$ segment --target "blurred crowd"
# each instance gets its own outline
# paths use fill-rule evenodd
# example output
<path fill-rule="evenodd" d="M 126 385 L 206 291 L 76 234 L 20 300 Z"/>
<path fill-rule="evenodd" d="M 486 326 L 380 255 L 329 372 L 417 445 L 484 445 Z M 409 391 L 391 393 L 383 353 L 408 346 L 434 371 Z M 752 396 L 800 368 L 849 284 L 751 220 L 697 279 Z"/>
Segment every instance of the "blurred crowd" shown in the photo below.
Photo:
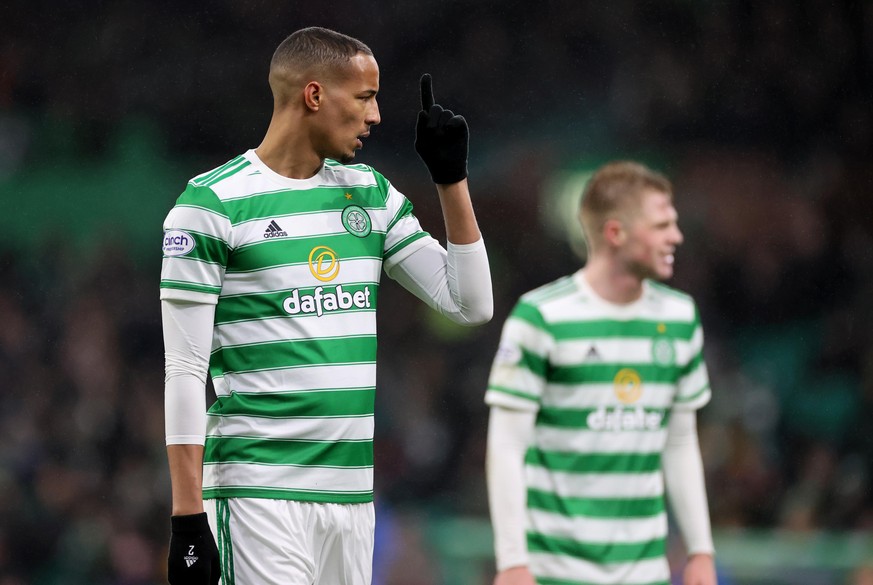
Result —
<path fill-rule="evenodd" d="M 441 579 L 420 534 L 402 522 L 404 512 L 485 517 L 484 448 L 487 411 L 481 399 L 503 320 L 520 294 L 582 266 L 562 234 L 538 221 L 554 174 L 586 160 L 639 156 L 671 175 L 685 240 L 671 284 L 694 295 L 701 309 L 714 401 L 700 413 L 700 432 L 714 527 L 852 531 L 873 529 L 873 202 L 873 4 L 818 0 L 745 2 L 510 2 L 440 1 L 309 4 L 281 2 L 13 2 L 0 26 L 0 227 L 16 222 L 10 179 L 63 155 L 100 162 L 118 124 L 133 116 L 149 120 L 170 156 L 193 176 L 258 143 L 269 119 L 270 101 L 265 79 L 269 54 L 283 37 L 302 25 L 321 24 L 359 37 L 372 47 L 381 66 L 383 120 L 358 157 L 379 169 L 410 197 L 424 226 L 442 239 L 439 206 L 411 147 L 418 75 L 433 72 L 437 99 L 465 114 L 472 127 L 471 183 L 492 266 L 496 308 L 493 322 L 475 330 L 451 326 L 386 278 L 380 291 L 376 472 L 380 527 L 377 574 L 380 585 L 438 585 Z M 163 431 L 163 357 L 158 296 L 159 252 L 98 245 L 88 258 L 79 258 L 56 232 L 25 250 L 0 238 L 0 365 L 7 381 L 0 395 L 0 585 L 55 584 L 145 585 L 161 582 L 168 534 L 169 494 Z M 168 211 L 177 193 L 165 193 L 149 203 Z"/>

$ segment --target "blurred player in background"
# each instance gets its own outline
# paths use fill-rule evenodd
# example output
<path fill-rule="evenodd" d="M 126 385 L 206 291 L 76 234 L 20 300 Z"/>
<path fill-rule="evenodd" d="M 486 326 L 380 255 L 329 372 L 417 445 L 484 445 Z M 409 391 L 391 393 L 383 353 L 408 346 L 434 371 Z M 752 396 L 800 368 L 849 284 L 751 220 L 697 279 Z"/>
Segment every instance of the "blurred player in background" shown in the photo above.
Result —
<path fill-rule="evenodd" d="M 491 408 L 487 452 L 487 479 L 497 565 L 496 585 L 669 585 L 670 575 L 666 554 L 668 524 L 664 494 L 664 484 L 689 554 L 684 573 L 684 585 L 716 585 L 712 540 L 695 414 L 710 398 L 708 375 L 702 356 L 703 336 L 696 305 L 690 297 L 657 282 L 672 277 L 675 249 L 683 241 L 672 200 L 672 186 L 664 176 L 634 162 L 616 162 L 600 168 L 587 185 L 582 197 L 580 219 L 588 245 L 588 261 L 582 270 L 523 295 L 505 323 L 485 398 Z"/>
<path fill-rule="evenodd" d="M 224 584 L 370 585 L 373 547 L 373 413 L 376 376 L 376 304 L 381 270 L 452 321 L 471 326 L 489 321 L 492 313 L 491 281 L 485 248 L 475 219 L 467 184 L 468 129 L 465 120 L 434 103 L 429 74 L 421 78 L 422 108 L 417 121 L 415 147 L 434 179 L 445 219 L 447 250 L 420 228 L 409 201 L 380 174 L 364 164 L 350 164 L 379 118 L 379 69 L 370 49 L 360 41 L 316 26 L 297 31 L 278 46 L 270 64 L 269 81 L 274 97 L 274 115 L 261 145 L 192 180 L 166 218 L 161 293 L 166 359 L 166 430 L 173 499 L 168 571 L 171 584 L 217 583 L 221 573 Z M 208 368 L 218 397 L 207 415 L 204 401 Z"/>

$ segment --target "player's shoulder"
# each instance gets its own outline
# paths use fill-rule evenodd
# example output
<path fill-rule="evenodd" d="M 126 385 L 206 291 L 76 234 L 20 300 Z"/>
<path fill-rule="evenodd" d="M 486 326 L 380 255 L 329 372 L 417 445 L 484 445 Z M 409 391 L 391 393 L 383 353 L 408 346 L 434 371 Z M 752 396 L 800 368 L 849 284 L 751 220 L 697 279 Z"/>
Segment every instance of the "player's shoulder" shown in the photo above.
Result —
<path fill-rule="evenodd" d="M 578 291 L 578 287 L 572 275 L 566 275 L 529 291 L 520 296 L 519 303 L 528 305 L 534 307 L 540 307 L 561 301 L 574 296 Z"/>
<path fill-rule="evenodd" d="M 216 186 L 228 180 L 242 172 L 247 168 L 251 166 L 251 162 L 243 153 L 226 162 L 205 172 L 199 174 L 190 179 L 188 184 L 195 187 L 212 189 L 214 192 Z"/>
<path fill-rule="evenodd" d="M 388 183 L 383 175 L 370 166 L 362 163 L 352 164 L 344 164 L 332 159 L 326 159 L 324 164 L 326 172 L 332 181 L 335 181 L 337 185 L 341 185 L 347 187 L 364 187 L 381 186 L 381 182 Z"/>
<path fill-rule="evenodd" d="M 689 320 L 693 320 L 697 319 L 697 306 L 692 296 L 685 292 L 660 282 L 647 280 L 648 294 L 662 306 L 662 311 L 669 314 L 673 314 L 678 319 Z"/>
<path fill-rule="evenodd" d="M 219 208 L 224 203 L 230 200 L 248 195 L 253 189 L 251 182 L 251 178 L 260 174 L 246 154 L 241 154 L 220 165 L 197 175 L 189 180 L 184 191 L 177 204 L 194 204 L 208 207 L 208 202 L 214 202 Z"/>

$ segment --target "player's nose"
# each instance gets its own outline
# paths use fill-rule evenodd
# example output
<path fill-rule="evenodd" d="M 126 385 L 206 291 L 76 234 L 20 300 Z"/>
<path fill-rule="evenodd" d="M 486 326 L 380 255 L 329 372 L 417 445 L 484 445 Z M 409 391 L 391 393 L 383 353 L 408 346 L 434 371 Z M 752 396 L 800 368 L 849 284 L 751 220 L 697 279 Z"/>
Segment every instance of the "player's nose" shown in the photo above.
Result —
<path fill-rule="evenodd" d="M 379 107 L 377 102 L 374 98 L 369 109 L 368 109 L 365 121 L 368 125 L 378 125 L 381 121 L 381 117 Z"/>

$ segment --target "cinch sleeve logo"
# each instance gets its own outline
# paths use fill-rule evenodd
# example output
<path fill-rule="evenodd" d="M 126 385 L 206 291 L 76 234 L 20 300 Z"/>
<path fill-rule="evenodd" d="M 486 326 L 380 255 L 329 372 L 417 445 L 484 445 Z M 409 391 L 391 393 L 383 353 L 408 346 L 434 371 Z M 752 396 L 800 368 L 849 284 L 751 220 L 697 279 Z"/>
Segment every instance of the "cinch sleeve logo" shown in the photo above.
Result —
<path fill-rule="evenodd" d="M 193 250 L 196 244 L 192 235 L 182 230 L 173 229 L 164 231 L 163 245 L 162 249 L 165 256 L 182 256 L 187 254 Z"/>

